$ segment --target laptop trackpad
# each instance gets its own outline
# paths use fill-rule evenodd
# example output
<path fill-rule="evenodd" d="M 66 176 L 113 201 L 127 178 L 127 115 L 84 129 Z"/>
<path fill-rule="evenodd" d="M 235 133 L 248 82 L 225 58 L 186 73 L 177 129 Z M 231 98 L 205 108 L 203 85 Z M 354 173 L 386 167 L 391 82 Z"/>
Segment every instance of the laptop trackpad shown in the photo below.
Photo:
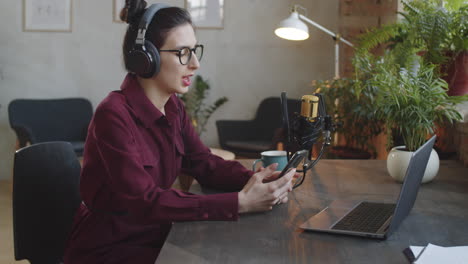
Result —
<path fill-rule="evenodd" d="M 358 205 L 361 201 L 338 200 L 334 200 L 330 205 L 301 225 L 300 228 L 308 230 L 329 230 L 333 224 L 334 224 L 338 221 L 352 209 Z"/>

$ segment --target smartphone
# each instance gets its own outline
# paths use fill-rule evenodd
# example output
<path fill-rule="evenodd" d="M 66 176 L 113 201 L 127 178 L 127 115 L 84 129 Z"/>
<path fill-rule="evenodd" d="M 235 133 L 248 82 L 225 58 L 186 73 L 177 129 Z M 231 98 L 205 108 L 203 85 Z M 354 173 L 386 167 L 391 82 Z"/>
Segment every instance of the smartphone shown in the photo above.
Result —
<path fill-rule="evenodd" d="M 294 153 L 294 154 L 291 158 L 286 166 L 282 171 L 278 177 L 278 179 L 285 175 L 286 174 L 291 170 L 295 168 L 307 157 L 308 153 L 308 151 L 306 150 L 301 150 Z"/>

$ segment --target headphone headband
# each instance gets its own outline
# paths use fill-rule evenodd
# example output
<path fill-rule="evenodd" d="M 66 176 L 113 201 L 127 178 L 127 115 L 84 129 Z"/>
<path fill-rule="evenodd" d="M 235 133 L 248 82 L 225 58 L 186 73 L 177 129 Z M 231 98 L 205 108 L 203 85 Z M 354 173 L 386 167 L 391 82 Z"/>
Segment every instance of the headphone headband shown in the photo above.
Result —
<path fill-rule="evenodd" d="M 132 50 L 129 51 L 128 58 L 126 64 L 128 70 L 144 78 L 150 78 L 158 73 L 160 69 L 160 58 L 159 53 L 156 47 L 149 41 L 145 39 L 147 29 L 153 18 L 159 10 L 170 7 L 165 4 L 153 4 L 146 9 L 140 20 L 137 31 L 137 37 L 135 40 L 135 44 Z"/>
<path fill-rule="evenodd" d="M 142 45 L 145 43 L 145 39 L 146 31 L 155 14 L 161 9 L 171 7 L 165 4 L 160 3 L 156 3 L 147 8 L 140 21 L 138 28 L 138 34 L 136 39 L 135 44 Z"/>

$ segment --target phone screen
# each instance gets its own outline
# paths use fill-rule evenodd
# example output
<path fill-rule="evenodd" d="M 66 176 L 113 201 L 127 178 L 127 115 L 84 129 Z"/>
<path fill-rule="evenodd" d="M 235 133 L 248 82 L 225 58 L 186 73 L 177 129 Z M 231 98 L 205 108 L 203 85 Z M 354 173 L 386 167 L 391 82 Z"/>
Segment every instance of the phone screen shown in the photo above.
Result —
<path fill-rule="evenodd" d="M 295 153 L 289 161 L 285 168 L 282 171 L 278 177 L 279 178 L 280 178 L 286 174 L 291 170 L 295 168 L 304 160 L 308 153 L 308 151 L 304 150 L 300 150 Z"/>

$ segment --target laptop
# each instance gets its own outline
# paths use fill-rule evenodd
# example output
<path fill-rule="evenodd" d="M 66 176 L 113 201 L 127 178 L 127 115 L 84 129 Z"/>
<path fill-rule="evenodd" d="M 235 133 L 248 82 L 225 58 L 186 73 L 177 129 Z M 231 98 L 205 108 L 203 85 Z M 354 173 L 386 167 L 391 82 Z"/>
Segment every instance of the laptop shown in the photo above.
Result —
<path fill-rule="evenodd" d="M 417 195 L 436 137 L 434 136 L 413 153 L 407 169 L 405 178 L 396 204 L 364 201 L 351 201 L 339 200 L 335 201 L 319 213 L 312 217 L 300 226 L 304 230 L 366 237 L 378 239 L 385 239 L 393 233 L 410 212 L 416 199 Z"/>

